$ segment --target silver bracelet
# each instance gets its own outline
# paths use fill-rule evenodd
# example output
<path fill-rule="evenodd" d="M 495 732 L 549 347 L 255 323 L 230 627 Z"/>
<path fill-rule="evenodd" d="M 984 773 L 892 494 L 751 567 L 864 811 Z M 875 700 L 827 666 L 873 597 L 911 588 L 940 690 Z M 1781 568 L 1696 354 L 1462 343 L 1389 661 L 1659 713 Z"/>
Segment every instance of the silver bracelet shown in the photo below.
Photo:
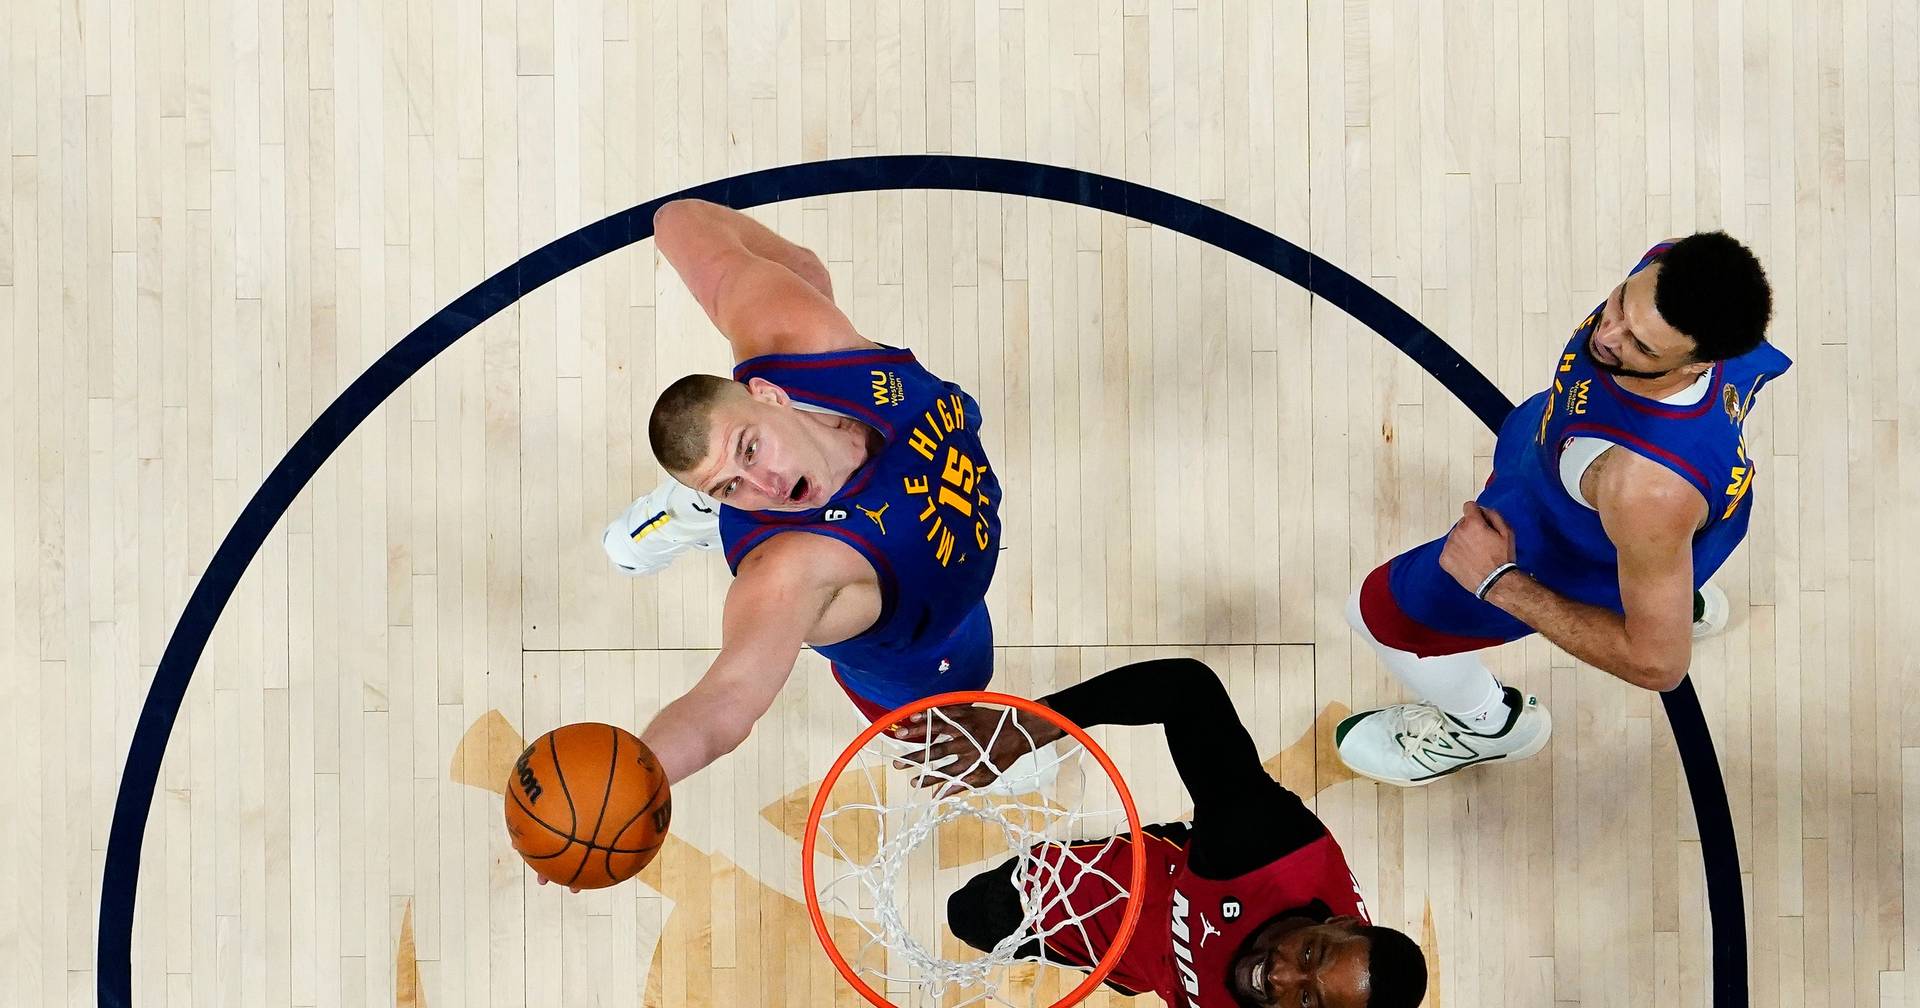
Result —
<path fill-rule="evenodd" d="M 1494 569 L 1483 581 L 1475 593 L 1477 598 L 1483 601 L 1486 600 L 1487 595 L 1499 579 L 1508 573 L 1518 569 L 1517 563 L 1511 561 L 1502 564 Z"/>

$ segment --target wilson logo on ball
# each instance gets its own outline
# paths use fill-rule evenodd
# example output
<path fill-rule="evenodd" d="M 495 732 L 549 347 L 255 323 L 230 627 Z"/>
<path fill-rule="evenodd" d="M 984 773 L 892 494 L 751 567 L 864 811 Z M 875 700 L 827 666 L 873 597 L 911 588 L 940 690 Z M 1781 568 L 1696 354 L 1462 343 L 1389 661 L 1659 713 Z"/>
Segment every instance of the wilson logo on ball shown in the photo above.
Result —
<path fill-rule="evenodd" d="M 542 794 L 542 789 L 529 764 L 529 758 L 533 751 L 533 747 L 529 746 L 516 761 L 515 768 L 518 782 L 529 802 L 537 802 Z"/>

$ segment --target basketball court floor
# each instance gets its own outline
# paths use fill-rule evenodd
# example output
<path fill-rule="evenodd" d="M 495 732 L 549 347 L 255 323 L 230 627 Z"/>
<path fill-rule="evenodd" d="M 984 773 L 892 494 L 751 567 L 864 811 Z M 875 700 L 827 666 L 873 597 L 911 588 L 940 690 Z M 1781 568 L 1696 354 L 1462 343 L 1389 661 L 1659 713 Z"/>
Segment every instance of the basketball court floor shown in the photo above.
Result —
<path fill-rule="evenodd" d="M 1103 174 L 1204 203 L 1322 256 L 1425 323 L 1516 401 L 1545 384 L 1565 336 L 1655 239 L 1723 227 L 1759 253 L 1776 289 L 1772 338 L 1798 365 L 1763 396 L 1747 433 L 1758 471 L 1752 536 L 1721 574 L 1736 618 L 1692 663 L 1736 834 L 1750 1003 L 1781 1008 L 1918 1005 L 1920 760 L 1909 567 L 1920 519 L 1920 356 L 1897 337 L 1920 326 L 1920 19 L 1907 0 L 1398 0 L 582 2 L 567 0 L 18 0 L 0 43 L 0 324 L 7 361 L 0 456 L 0 717 L 13 781 L 0 886 L 0 984 L 10 1005 L 83 1005 L 123 981 L 139 1006 L 800 1006 L 857 1003 L 814 942 L 801 900 L 799 839 L 814 783 L 862 722 L 811 654 L 745 746 L 676 789 L 672 841 L 638 881 L 578 896 L 537 885 L 505 841 L 499 790 L 522 741 L 569 720 L 640 725 L 700 675 L 716 649 L 725 564 L 701 553 L 648 580 L 615 577 L 598 547 L 600 528 L 657 478 L 639 426 L 666 381 L 727 366 L 726 348 L 647 240 L 570 271 L 501 311 L 406 382 L 325 462 L 253 555 L 215 558 L 243 507 L 319 414 L 411 329 L 521 256 L 581 226 L 682 188 L 760 168 L 879 153 L 979 154 Z M 1557 737 L 1540 757 L 1405 791 L 1350 778 L 1324 741 L 1332 719 L 1404 696 L 1342 622 L 1344 596 L 1381 559 L 1442 532 L 1486 476 L 1492 436 L 1446 385 L 1333 303 L 1204 241 L 1118 214 L 1013 194 L 905 189 L 785 200 L 755 215 L 824 255 L 851 320 L 976 393 L 1005 496 L 1006 550 L 989 600 L 1001 650 L 996 688 L 1033 696 L 1142 655 L 1199 654 L 1222 671 L 1272 770 L 1311 800 L 1350 855 L 1375 918 L 1419 938 L 1435 963 L 1429 1006 L 1717 1006 L 1706 877 L 1694 802 L 1662 704 L 1536 640 L 1498 651 L 1495 670 L 1552 708 Z M 196 586 L 238 562 L 245 569 L 159 745 L 131 750 L 149 686 Z M 1150 820 L 1186 809 L 1157 731 L 1102 729 Z M 139 839 L 136 890 L 102 881 L 112 839 Z M 99 953 L 130 891 L 137 896 L 124 960 Z M 158 775 L 150 806 L 116 807 L 134 770 Z"/>

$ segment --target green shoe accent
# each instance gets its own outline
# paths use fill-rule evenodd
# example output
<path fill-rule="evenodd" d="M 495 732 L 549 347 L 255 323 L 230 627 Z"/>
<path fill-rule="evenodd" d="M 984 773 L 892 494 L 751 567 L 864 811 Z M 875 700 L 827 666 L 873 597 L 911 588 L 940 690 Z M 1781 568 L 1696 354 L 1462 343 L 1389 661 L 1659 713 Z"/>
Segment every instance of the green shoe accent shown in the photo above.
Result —
<path fill-rule="evenodd" d="M 1336 747 L 1342 743 L 1351 729 L 1368 716 L 1378 711 L 1366 711 L 1351 715 L 1340 722 L 1335 729 L 1335 741 Z"/>
<path fill-rule="evenodd" d="M 1700 622 L 1705 615 L 1706 607 L 1706 603 L 1702 594 L 1697 589 L 1693 596 L 1693 610 L 1692 621 L 1696 623 Z"/>

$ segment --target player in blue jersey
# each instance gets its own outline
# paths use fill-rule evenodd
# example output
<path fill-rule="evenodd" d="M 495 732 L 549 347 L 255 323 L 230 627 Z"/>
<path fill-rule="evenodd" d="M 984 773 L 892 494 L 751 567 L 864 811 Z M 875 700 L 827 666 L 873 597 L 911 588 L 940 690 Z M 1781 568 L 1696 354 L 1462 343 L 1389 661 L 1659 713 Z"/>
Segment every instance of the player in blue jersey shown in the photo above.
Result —
<path fill-rule="evenodd" d="M 1338 750 L 1350 769 L 1379 781 L 1414 786 L 1482 762 L 1531 756 L 1546 744 L 1552 723 L 1536 698 L 1500 684 L 1474 652 L 1537 632 L 1579 659 L 1639 687 L 1665 691 L 1681 683 L 1689 667 L 1693 637 L 1725 623 L 1726 597 L 1707 582 L 1747 533 L 1754 468 L 1743 438 L 1743 426 L 1761 387 L 1790 368 L 1790 359 L 1763 339 L 1771 308 L 1770 288 L 1760 264 L 1744 246 L 1719 231 L 1655 245 L 1578 327 L 1556 362 L 1551 385 L 1514 409 L 1498 432 L 1491 478 L 1448 535 L 1395 557 L 1369 574 L 1348 602 L 1348 620 L 1420 702 L 1357 713 L 1337 727 Z"/>
<path fill-rule="evenodd" d="M 804 644 L 825 655 L 856 706 L 870 719 L 931 693 L 984 687 L 992 675 L 991 632 L 984 597 L 998 554 L 1000 489 L 980 443 L 981 412 L 971 395 L 921 368 L 911 351 L 877 344 L 861 336 L 833 301 L 830 277 L 818 257 L 738 212 L 688 199 L 664 205 L 654 217 L 657 246 L 734 350 L 734 376 L 690 375 L 663 391 L 649 421 L 650 446 L 672 479 L 630 507 L 602 536 L 615 565 L 629 574 L 657 571 L 682 550 L 723 546 L 734 575 L 723 610 L 721 650 L 708 672 L 689 692 L 662 709 L 642 736 L 675 783 L 740 745 L 783 687 Z"/>

